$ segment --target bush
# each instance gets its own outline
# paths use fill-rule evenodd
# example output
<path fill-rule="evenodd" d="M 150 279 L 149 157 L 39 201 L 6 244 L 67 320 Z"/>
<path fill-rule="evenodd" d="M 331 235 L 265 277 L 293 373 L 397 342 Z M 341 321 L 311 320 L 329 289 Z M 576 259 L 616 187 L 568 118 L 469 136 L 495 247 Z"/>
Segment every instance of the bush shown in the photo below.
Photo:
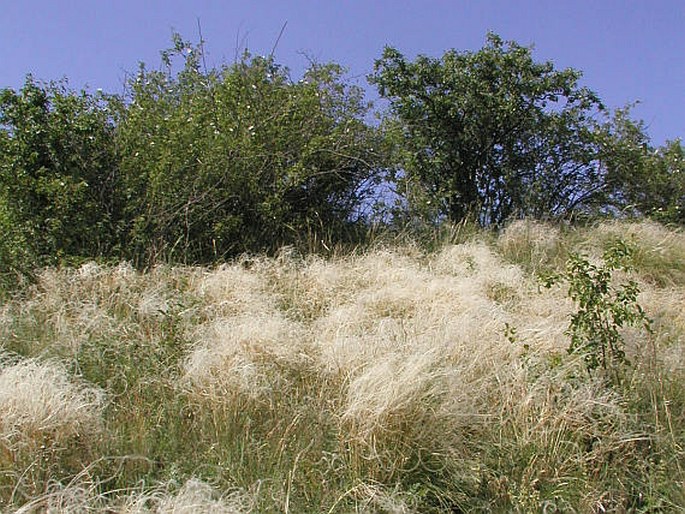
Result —
<path fill-rule="evenodd" d="M 356 216 L 358 207 L 374 177 L 378 155 L 375 132 L 362 121 L 367 111 L 360 90 L 341 82 L 342 69 L 335 65 L 311 65 L 300 82 L 291 82 L 287 70 L 268 58 L 245 55 L 239 63 L 207 71 L 200 69 L 201 50 L 174 36 L 175 47 L 164 54 L 169 73 L 149 71 L 143 67 L 132 82 L 130 98 L 116 136 L 122 152 L 122 165 L 127 191 L 133 258 L 147 262 L 163 259 L 190 262 L 205 262 L 246 252 L 270 251 L 312 232 L 342 233 Z M 181 71 L 173 73 L 173 57 L 181 55 L 185 63 Z"/>
<path fill-rule="evenodd" d="M 11 215 L 10 209 L 4 198 L 0 197 L 0 232 L 3 236 L 0 240 L 0 296 L 4 293 L 12 290 L 26 278 L 32 276 L 32 271 L 36 263 L 35 256 L 30 250 L 30 245 L 25 233 L 18 229 L 18 225 Z"/>
<path fill-rule="evenodd" d="M 72 92 L 64 83 L 38 84 L 30 75 L 19 92 L 4 88 L 0 94 L 0 223 L 10 224 L 14 239 L 4 245 L 4 267 L 15 268 L 23 258 L 19 254 L 25 250 L 48 260 L 77 256 L 93 257 L 110 254 L 118 244 L 118 218 L 119 206 L 117 161 L 113 138 L 113 124 L 108 100 L 104 95 Z"/>
<path fill-rule="evenodd" d="M 577 304 L 578 310 L 572 315 L 568 331 L 571 338 L 571 343 L 568 349 L 569 353 L 579 353 L 583 355 L 588 372 L 601 366 L 604 370 L 611 369 L 618 378 L 618 365 L 629 364 L 625 354 L 624 344 L 620 331 L 624 326 L 642 325 L 645 330 L 651 333 L 651 323 L 641 306 L 637 302 L 637 297 L 640 291 L 636 282 L 630 279 L 618 287 L 612 286 L 612 272 L 619 270 L 630 271 L 629 259 L 634 251 L 620 239 L 603 253 L 603 266 L 591 264 L 586 257 L 573 253 L 567 261 L 565 272 L 544 279 L 545 288 L 560 282 L 568 282 L 568 296 Z"/>

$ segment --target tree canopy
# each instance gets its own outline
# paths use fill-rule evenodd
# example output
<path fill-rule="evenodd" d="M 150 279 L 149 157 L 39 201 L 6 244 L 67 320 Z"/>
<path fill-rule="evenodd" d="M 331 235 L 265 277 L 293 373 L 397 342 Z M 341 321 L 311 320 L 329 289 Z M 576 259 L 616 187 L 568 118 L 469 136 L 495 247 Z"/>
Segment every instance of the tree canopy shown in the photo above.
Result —
<path fill-rule="evenodd" d="M 495 228 L 516 217 L 554 218 L 582 214 L 649 216 L 667 223 L 684 223 L 685 151 L 679 139 L 654 149 L 641 122 L 631 119 L 629 109 L 607 111 L 596 93 L 581 85 L 581 72 L 534 60 L 532 50 L 489 33 L 485 46 L 478 51 L 448 51 L 440 58 L 418 56 L 412 61 L 388 46 L 368 79 L 388 105 L 380 124 L 369 121 L 376 112 L 359 86 L 349 84 L 340 65 L 311 63 L 298 81 L 271 57 L 245 55 L 234 63 L 206 69 L 202 42 L 195 46 L 174 35 L 172 47 L 162 52 L 161 68 L 151 71 L 144 63 L 128 82 L 123 96 L 70 90 L 66 82 L 41 83 L 28 76 L 21 90 L 0 90 L 0 230 L 0 262 L 3 270 L 80 258 L 129 259 L 142 266 L 161 261 L 206 263 L 248 252 L 267 252 L 311 238 L 341 241 L 350 234 L 363 234 L 370 225 L 364 209 L 380 211 L 390 195 L 374 198 L 378 191 L 394 190 L 399 201 L 391 219 L 398 225 L 415 218 L 429 225 L 470 220 Z"/>
<path fill-rule="evenodd" d="M 595 116 L 604 109 L 595 92 L 579 85 L 580 73 L 572 69 L 556 70 L 551 62 L 538 63 L 533 59 L 531 49 L 489 33 L 484 49 L 474 52 L 447 51 L 440 59 L 421 56 L 412 61 L 390 46 L 376 63 L 370 82 L 376 85 L 381 96 L 390 102 L 390 123 L 394 124 L 398 151 L 397 165 L 402 173 L 399 180 L 409 195 L 410 204 L 418 211 L 432 205 L 434 214 L 456 222 L 471 216 L 485 225 L 500 224 L 512 216 L 551 217 L 572 212 L 590 204 L 602 181 L 603 170 L 598 161 Z"/>
<path fill-rule="evenodd" d="M 68 89 L 64 83 L 39 84 L 29 75 L 23 88 L 17 92 L 6 88 L 0 94 L 0 200 L 5 202 L 5 214 L 11 221 L 12 230 L 23 234 L 22 238 L 38 255 L 107 254 L 117 245 L 119 200 L 117 196 L 118 164 L 114 139 L 114 127 L 105 96 L 100 94 L 76 93 Z"/>
<path fill-rule="evenodd" d="M 297 240 L 303 232 L 322 229 L 340 231 L 354 219 L 356 209 L 375 177 L 379 160 L 376 130 L 363 122 L 368 109 L 360 90 L 341 81 L 341 66 L 311 64 L 300 81 L 291 82 L 287 69 L 276 64 L 272 58 L 244 56 L 239 63 L 206 72 L 200 68 L 199 49 L 177 38 L 175 48 L 167 56 L 180 55 L 184 60 L 183 68 L 178 74 L 142 69 L 132 82 L 128 106 L 117 129 L 117 138 L 122 155 L 121 167 L 128 195 L 135 200 L 128 205 L 132 241 L 145 253 L 177 251 L 186 259 L 204 261 L 248 251 L 265 251 Z"/>

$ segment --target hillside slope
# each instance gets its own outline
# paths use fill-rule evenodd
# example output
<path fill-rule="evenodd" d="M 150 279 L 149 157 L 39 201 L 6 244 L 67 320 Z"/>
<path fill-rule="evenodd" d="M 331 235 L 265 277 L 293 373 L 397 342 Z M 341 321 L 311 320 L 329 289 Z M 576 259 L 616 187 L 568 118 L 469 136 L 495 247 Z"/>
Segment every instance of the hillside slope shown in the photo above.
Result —
<path fill-rule="evenodd" d="M 158 268 L 140 274 L 125 263 L 112 268 L 89 263 L 77 269 L 43 269 L 36 284 L 3 305 L 0 310 L 0 510 L 11 512 L 67 511 L 160 512 L 681 512 L 685 506 L 685 235 L 653 224 L 606 223 L 582 230 L 519 222 L 496 237 L 484 233 L 427 254 L 413 245 L 371 248 L 361 254 L 324 259 L 299 255 L 285 248 L 277 259 L 250 257 L 214 268 Z M 620 329 L 630 366 L 620 367 L 618 382 L 600 370 L 588 372 L 581 354 L 567 354 L 569 319 L 577 308 L 563 285 L 541 289 L 538 276 L 561 270 L 571 253 L 580 252 L 599 267 L 603 250 L 620 237 L 634 248 L 632 273 L 615 272 L 616 284 L 633 278 L 641 291 L 638 301 L 652 321 L 652 334 L 639 326 Z"/>

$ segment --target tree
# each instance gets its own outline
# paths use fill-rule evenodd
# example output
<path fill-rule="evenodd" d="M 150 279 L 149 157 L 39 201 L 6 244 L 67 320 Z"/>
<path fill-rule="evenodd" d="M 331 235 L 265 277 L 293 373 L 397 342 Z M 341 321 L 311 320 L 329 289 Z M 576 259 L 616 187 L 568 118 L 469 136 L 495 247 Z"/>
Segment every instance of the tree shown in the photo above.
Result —
<path fill-rule="evenodd" d="M 117 157 L 113 141 L 113 122 L 106 97 L 100 94 L 92 95 L 84 91 L 74 92 L 63 83 L 39 84 L 30 75 L 19 92 L 9 89 L 0 90 L 0 199 L 5 223 L 10 224 L 21 241 L 25 242 L 36 256 L 65 257 L 77 256 L 92 257 L 109 254 L 118 243 L 119 210 Z"/>
<path fill-rule="evenodd" d="M 122 167 L 128 193 L 133 247 L 137 257 L 149 262 L 163 257 L 202 262 L 247 251 L 267 251 L 301 238 L 304 232 L 323 229 L 334 233 L 353 221 L 357 208 L 375 175 L 378 153 L 375 132 L 363 122 L 368 109 L 360 90 L 341 82 L 342 69 L 336 65 L 312 65 L 298 83 L 290 80 L 288 70 L 276 64 L 271 57 L 252 57 L 247 54 L 237 63 L 210 70 L 202 69 L 202 47 L 194 47 L 175 35 L 173 48 L 163 54 L 167 71 L 147 71 L 144 66 L 132 82 L 126 109 L 117 131 L 117 141 L 122 153 Z M 184 64 L 179 72 L 172 72 L 173 59 L 180 56 Z"/>
<path fill-rule="evenodd" d="M 636 201 L 642 210 L 658 220 L 667 223 L 685 224 L 685 148 L 680 140 L 669 141 L 663 146 L 655 150 L 651 155 L 649 161 L 649 181 L 644 194 L 638 194 Z"/>
<path fill-rule="evenodd" d="M 652 146 L 643 123 L 630 118 L 629 108 L 617 110 L 613 117 L 601 127 L 602 155 L 603 165 L 606 169 L 606 204 L 616 210 L 629 215 L 648 216 L 661 222 L 681 224 L 685 223 L 685 148 L 680 140 L 667 141 L 663 146 L 656 148 Z"/>
<path fill-rule="evenodd" d="M 485 47 L 476 52 L 447 51 L 441 59 L 419 56 L 411 63 L 395 48 L 386 48 L 369 80 L 390 103 L 389 124 L 394 126 L 397 151 L 397 180 L 412 209 L 438 219 L 446 218 L 455 222 L 471 217 L 486 225 L 498 225 L 513 216 L 553 217 L 569 214 L 589 206 L 602 188 L 604 171 L 599 162 L 595 116 L 604 109 L 594 92 L 579 86 L 580 73 L 572 69 L 556 70 L 551 62 L 535 63 L 530 49 L 489 33 Z"/>

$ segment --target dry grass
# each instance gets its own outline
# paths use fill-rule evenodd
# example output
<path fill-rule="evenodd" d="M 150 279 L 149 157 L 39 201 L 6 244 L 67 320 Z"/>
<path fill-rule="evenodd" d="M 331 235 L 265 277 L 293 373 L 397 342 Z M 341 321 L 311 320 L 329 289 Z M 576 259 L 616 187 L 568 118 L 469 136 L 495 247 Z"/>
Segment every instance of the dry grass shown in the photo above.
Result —
<path fill-rule="evenodd" d="M 194 394 L 216 401 L 224 401 L 237 395 L 256 399 L 270 396 L 274 390 L 285 387 L 285 377 L 280 376 L 278 369 L 284 366 L 298 367 L 306 365 L 308 357 L 301 347 L 303 333 L 296 323 L 286 319 L 277 312 L 267 313 L 262 312 L 251 316 L 244 315 L 217 320 L 208 325 L 198 327 L 195 337 L 197 341 L 184 362 L 183 368 L 184 372 L 183 381 Z"/>
<path fill-rule="evenodd" d="M 683 234 L 654 225 L 600 225 L 581 231 L 519 221 L 498 237 L 446 245 L 428 254 L 411 245 L 324 260 L 285 249 L 276 259 L 248 258 L 212 269 L 159 267 L 143 275 L 124 265 L 110 268 L 90 264 L 75 270 L 43 270 L 36 287 L 2 307 L 0 322 L 5 351 L 14 353 L 1 370 L 0 408 L 15 413 L 1 421 L 5 441 L 17 442 L 24 433 L 86 434 L 96 426 L 102 441 L 79 454 L 78 446 L 39 475 L 25 474 L 39 459 L 5 461 L 0 507 L 30 511 L 199 512 L 556 512 L 676 511 L 682 506 L 685 418 L 685 325 L 680 257 L 685 247 Z M 596 256 L 616 234 L 624 234 L 639 247 L 636 277 L 643 291 L 640 301 L 656 323 L 653 337 L 635 328 L 623 332 L 634 364 L 621 387 L 611 386 L 599 375 L 589 376 L 580 358 L 566 353 L 568 320 L 574 309 L 562 288 L 540 289 L 536 274 L 560 269 L 570 252 L 580 250 Z"/>
<path fill-rule="evenodd" d="M 588 235 L 588 242 L 601 246 L 616 239 L 623 239 L 636 247 L 636 253 L 634 257 L 634 265 L 640 277 L 646 282 L 659 288 L 685 285 L 685 237 L 682 230 L 670 229 L 651 221 L 629 224 L 616 222 L 597 225 Z"/>
<path fill-rule="evenodd" d="M 121 491 L 114 502 L 105 495 L 99 494 L 96 484 L 78 483 L 71 483 L 66 487 L 59 484 L 53 484 L 49 492 L 19 508 L 15 514 L 28 514 L 41 512 L 56 513 L 68 513 L 107 512 L 119 514 L 193 514 L 197 513 L 218 514 L 243 514 L 251 511 L 253 500 L 250 495 L 241 490 L 235 490 L 225 494 L 220 493 L 210 485 L 198 479 L 189 479 L 179 488 L 172 483 L 160 484 L 142 491 Z"/>
<path fill-rule="evenodd" d="M 71 379 L 63 367 L 56 363 L 42 363 L 32 360 L 27 360 L 0 367 L 0 442 L 6 450 L 13 451 L 24 445 L 35 444 L 45 444 L 46 438 L 52 444 L 58 444 L 74 436 L 91 437 L 98 432 L 102 425 L 101 416 L 105 397 L 102 390 L 78 383 Z"/>
<path fill-rule="evenodd" d="M 532 274 L 541 274 L 562 266 L 568 254 L 569 234 L 564 234 L 562 228 L 554 225 L 525 220 L 514 222 L 507 227 L 497 240 L 497 248 L 508 261 L 516 263 Z"/>

